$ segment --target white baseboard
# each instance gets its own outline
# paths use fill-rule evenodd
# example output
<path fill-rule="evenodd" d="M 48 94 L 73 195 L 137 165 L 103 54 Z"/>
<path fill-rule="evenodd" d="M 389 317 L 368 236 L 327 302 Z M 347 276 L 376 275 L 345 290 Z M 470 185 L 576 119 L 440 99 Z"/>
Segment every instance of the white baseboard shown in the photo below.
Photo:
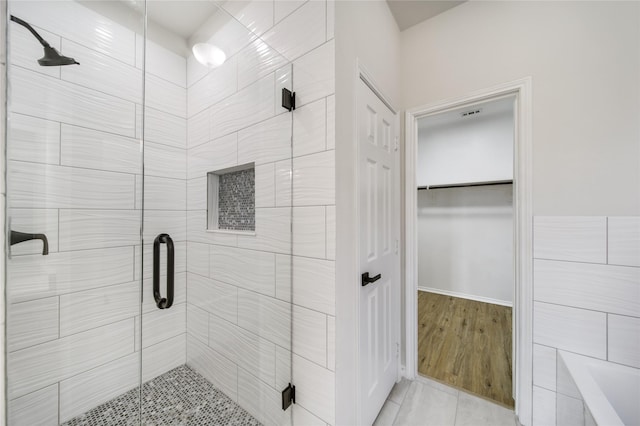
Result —
<path fill-rule="evenodd" d="M 512 307 L 513 303 L 512 302 L 495 299 L 486 297 L 473 295 L 451 291 L 421 286 L 419 285 L 417 290 L 450 296 L 482 302 L 504 306 Z"/>

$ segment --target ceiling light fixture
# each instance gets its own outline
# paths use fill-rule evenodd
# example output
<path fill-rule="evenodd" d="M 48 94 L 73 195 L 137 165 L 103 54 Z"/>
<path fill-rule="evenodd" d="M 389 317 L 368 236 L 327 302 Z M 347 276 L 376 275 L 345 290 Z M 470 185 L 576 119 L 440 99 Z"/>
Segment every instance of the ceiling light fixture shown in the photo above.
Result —
<path fill-rule="evenodd" d="M 197 43 L 192 47 L 192 51 L 197 61 L 203 65 L 213 68 L 217 67 L 221 65 L 225 62 L 226 58 L 226 54 L 219 48 L 215 46 L 208 43 Z"/>

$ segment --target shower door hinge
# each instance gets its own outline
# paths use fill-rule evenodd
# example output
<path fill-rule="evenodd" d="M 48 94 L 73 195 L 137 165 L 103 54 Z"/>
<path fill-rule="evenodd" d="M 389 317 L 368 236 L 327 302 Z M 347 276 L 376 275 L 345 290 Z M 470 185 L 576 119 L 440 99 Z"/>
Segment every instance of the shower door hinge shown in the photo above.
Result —
<path fill-rule="evenodd" d="M 295 404 L 295 386 L 291 385 L 291 383 L 289 383 L 287 387 L 282 391 L 282 409 L 285 410 L 289 407 L 292 403 Z"/>
<path fill-rule="evenodd" d="M 282 91 L 282 107 L 288 110 L 289 111 L 295 110 L 296 107 L 295 102 L 295 92 L 293 92 L 287 89 L 288 88 L 283 88 Z"/>

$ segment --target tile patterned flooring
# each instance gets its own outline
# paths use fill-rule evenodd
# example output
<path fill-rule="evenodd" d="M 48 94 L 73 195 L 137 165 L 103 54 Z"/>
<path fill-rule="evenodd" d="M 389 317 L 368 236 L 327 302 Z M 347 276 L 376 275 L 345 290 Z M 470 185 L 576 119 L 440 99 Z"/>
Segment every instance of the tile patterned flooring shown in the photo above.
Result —
<path fill-rule="evenodd" d="M 514 411 L 424 377 L 420 377 L 413 381 L 405 379 L 395 385 L 375 421 L 374 426 L 502 426 L 518 426 Z"/>
<path fill-rule="evenodd" d="M 259 422 L 205 379 L 186 365 L 182 365 L 142 385 L 142 422 L 138 421 L 139 415 L 138 410 L 139 388 L 133 389 L 67 422 L 62 426 L 125 426 L 141 424 L 145 426 L 170 425 L 203 426 L 215 425 L 248 426 L 260 426 Z"/>

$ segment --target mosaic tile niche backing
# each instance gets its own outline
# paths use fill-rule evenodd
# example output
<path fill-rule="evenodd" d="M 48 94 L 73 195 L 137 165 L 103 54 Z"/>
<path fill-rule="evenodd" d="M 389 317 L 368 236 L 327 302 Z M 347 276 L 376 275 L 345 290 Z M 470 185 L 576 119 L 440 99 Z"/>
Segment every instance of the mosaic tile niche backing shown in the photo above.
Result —
<path fill-rule="evenodd" d="M 219 175 L 218 198 L 218 229 L 244 231 L 255 231 L 255 169 L 253 168 Z"/>

